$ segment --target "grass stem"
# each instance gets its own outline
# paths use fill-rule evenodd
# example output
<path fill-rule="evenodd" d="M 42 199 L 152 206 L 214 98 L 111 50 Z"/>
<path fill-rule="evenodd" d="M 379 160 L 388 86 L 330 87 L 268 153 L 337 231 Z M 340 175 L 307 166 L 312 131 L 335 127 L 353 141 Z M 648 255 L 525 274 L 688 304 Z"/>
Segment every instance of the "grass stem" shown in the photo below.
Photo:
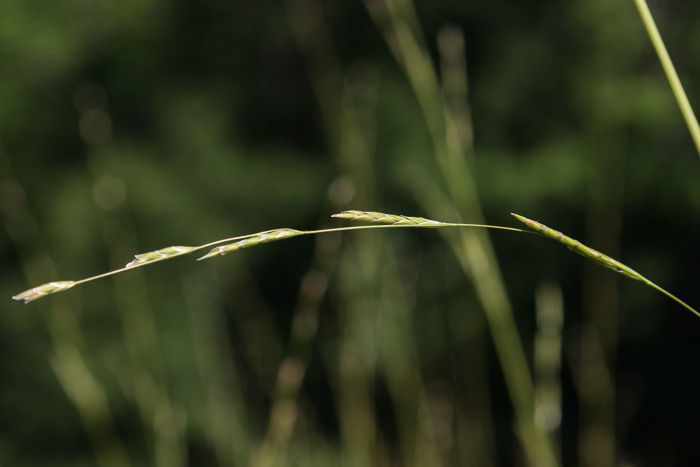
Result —
<path fill-rule="evenodd" d="M 700 127 L 676 71 L 674 66 L 657 28 L 652 15 L 645 0 L 635 0 L 635 3 L 653 45 L 661 62 L 663 68 L 690 132 L 700 157 Z"/>

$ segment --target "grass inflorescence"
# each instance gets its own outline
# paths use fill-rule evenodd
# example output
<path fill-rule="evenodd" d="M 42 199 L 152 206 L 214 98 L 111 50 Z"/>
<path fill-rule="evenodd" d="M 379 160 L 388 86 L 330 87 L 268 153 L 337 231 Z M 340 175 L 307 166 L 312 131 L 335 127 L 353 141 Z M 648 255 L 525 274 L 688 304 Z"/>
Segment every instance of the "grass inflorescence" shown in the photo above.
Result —
<path fill-rule="evenodd" d="M 371 211 L 349 210 L 332 215 L 336 218 L 370 223 L 371 225 L 304 231 L 287 228 L 274 229 L 243 236 L 225 239 L 198 246 L 171 246 L 149 252 L 135 255 L 135 259 L 130 262 L 123 268 L 76 281 L 54 281 L 34 287 L 12 297 L 16 300 L 22 300 L 27 303 L 49 295 L 67 290 L 77 285 L 146 265 L 184 255 L 213 246 L 208 253 L 197 260 L 201 260 L 230 253 L 240 249 L 280 240 L 306 235 L 364 229 L 408 227 L 419 228 L 469 227 L 486 228 L 519 232 L 527 232 L 520 229 L 496 225 L 451 223 L 437 221 L 421 217 L 407 216 Z M 565 235 L 538 222 L 516 214 L 511 214 L 536 232 L 565 244 L 569 249 L 599 265 L 641 282 L 661 292 L 698 316 L 699 312 L 675 296 L 624 264 Z"/>
<path fill-rule="evenodd" d="M 564 244 L 572 251 L 597 264 L 612 270 L 627 277 L 641 282 L 659 291 L 700 317 L 700 313 L 696 310 L 672 294 L 651 281 L 636 271 L 620 262 L 592 248 L 585 246 L 578 241 L 540 223 L 516 214 L 511 214 L 532 229 L 548 237 L 556 240 Z"/>

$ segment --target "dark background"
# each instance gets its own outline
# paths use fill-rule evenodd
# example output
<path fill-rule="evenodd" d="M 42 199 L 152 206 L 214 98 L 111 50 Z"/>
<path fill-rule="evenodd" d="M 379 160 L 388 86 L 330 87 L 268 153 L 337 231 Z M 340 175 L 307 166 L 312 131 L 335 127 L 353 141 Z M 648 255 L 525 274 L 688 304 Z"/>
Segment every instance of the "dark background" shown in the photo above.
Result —
<path fill-rule="evenodd" d="M 0 465 L 526 465 L 531 458 L 512 403 L 520 394 L 532 405 L 532 393 L 506 385 L 508 373 L 528 368 L 538 396 L 534 426 L 548 435 L 562 465 L 696 465 L 700 376 L 697 370 L 700 318 L 651 288 L 596 266 L 549 239 L 498 230 L 489 234 L 499 269 L 487 261 L 484 274 L 497 278 L 511 305 L 504 316 L 487 303 L 498 294 L 479 287 L 471 261 L 486 248 L 467 233 L 401 229 L 293 238 L 201 262 L 190 255 L 93 282 L 25 306 L 9 298 L 27 288 L 53 280 L 78 279 L 124 266 L 135 254 L 171 245 L 195 245 L 279 227 L 314 229 L 348 225 L 329 216 L 348 208 L 520 227 L 510 211 L 534 218 L 617 258 L 696 308 L 700 306 L 699 261 L 700 160 L 633 1 L 511 2 L 287 1 L 107 2 L 31 0 L 0 3 L 0 395 Z M 649 4 L 692 104 L 699 101 L 700 6 L 689 0 L 664 0 Z M 502 346 L 513 346 L 528 362 L 504 368 Z M 469 165 L 444 171 L 439 162 L 443 149 Z M 404 31 L 416 40 L 416 54 L 397 38 Z M 429 77 L 442 79 L 437 93 Z M 514 323 L 519 341 L 506 331 Z M 479 198 L 468 190 L 474 178 Z"/>

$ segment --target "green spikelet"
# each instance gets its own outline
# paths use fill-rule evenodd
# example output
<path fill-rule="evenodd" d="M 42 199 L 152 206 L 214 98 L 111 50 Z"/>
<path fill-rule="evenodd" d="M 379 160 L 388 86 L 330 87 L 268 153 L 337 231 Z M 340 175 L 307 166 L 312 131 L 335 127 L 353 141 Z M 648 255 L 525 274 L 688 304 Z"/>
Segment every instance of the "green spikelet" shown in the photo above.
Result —
<path fill-rule="evenodd" d="M 178 256 L 190 253 L 196 249 L 196 247 L 182 246 L 170 246 L 165 248 L 145 253 L 135 255 L 135 259 L 128 263 L 124 268 L 131 268 L 168 259 Z"/>
<path fill-rule="evenodd" d="M 591 261 L 632 279 L 642 282 L 667 296 L 695 314 L 700 317 L 700 313 L 696 310 L 672 294 L 651 281 L 639 273 L 622 263 L 596 250 L 582 244 L 578 241 L 544 225 L 538 222 L 516 214 L 512 213 L 515 218 L 524 223 L 532 229 L 567 246 L 571 250 Z"/>
<path fill-rule="evenodd" d="M 349 210 L 334 215 L 331 217 L 357 221 L 368 222 L 378 224 L 384 224 L 408 226 L 435 227 L 445 226 L 445 223 L 419 217 L 413 217 L 369 211 Z"/>
<path fill-rule="evenodd" d="M 279 240 L 305 234 L 304 232 L 293 229 L 284 228 L 282 229 L 277 229 L 257 234 L 233 243 L 220 246 L 213 248 L 211 251 L 197 260 L 201 260 L 220 255 L 224 255 L 241 249 L 251 247 L 260 244 Z"/>
<path fill-rule="evenodd" d="M 47 295 L 63 291 L 69 289 L 77 283 L 74 281 L 56 281 L 44 284 L 25 291 L 12 297 L 15 300 L 23 300 L 25 304 L 37 299 L 41 298 Z"/>

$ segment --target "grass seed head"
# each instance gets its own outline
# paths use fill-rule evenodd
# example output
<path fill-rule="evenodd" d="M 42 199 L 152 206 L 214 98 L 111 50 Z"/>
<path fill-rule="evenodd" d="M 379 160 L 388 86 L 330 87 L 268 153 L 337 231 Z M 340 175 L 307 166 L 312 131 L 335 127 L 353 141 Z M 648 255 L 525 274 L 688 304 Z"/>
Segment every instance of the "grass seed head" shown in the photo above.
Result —
<path fill-rule="evenodd" d="M 135 259 L 128 263 L 125 267 L 127 268 L 131 268 L 155 262 L 190 253 L 197 248 L 193 247 L 185 246 L 170 246 L 165 248 L 145 253 L 135 255 Z"/>
<path fill-rule="evenodd" d="M 304 233 L 295 229 L 283 228 L 281 229 L 277 229 L 257 234 L 236 242 L 216 247 L 211 250 L 205 255 L 197 260 L 201 260 L 220 255 L 224 255 L 240 249 L 254 246 L 260 244 L 297 236 Z"/>
<path fill-rule="evenodd" d="M 420 217 L 413 217 L 369 211 L 348 210 L 334 215 L 332 217 L 357 221 L 380 224 L 414 226 L 427 227 L 444 225 L 444 223 Z"/>
<path fill-rule="evenodd" d="M 12 297 L 15 300 L 23 300 L 25 304 L 43 297 L 47 295 L 66 290 L 74 286 L 77 282 L 73 281 L 53 281 L 27 290 Z"/>

